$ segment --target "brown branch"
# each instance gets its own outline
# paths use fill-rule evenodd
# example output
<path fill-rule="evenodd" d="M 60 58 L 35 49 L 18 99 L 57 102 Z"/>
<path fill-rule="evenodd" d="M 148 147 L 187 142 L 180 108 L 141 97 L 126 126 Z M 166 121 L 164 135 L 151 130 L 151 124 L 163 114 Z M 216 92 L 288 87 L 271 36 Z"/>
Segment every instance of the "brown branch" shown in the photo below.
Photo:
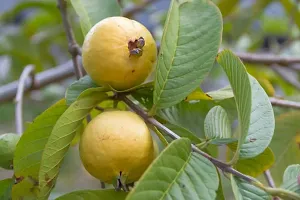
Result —
<path fill-rule="evenodd" d="M 276 188 L 275 183 L 271 174 L 270 170 L 266 170 L 265 172 L 264 170 L 264 174 L 266 181 L 267 179 L 268 185 L 272 188 Z M 279 200 L 279 198 L 277 197 L 273 197 L 273 200 Z"/>
<path fill-rule="evenodd" d="M 52 83 L 58 82 L 67 78 L 74 76 L 74 70 L 72 65 L 72 61 L 68 61 L 67 63 L 61 65 L 44 71 L 35 75 L 35 78 L 34 85 L 31 78 L 27 78 L 24 82 L 24 92 L 27 92 L 31 90 L 39 89 L 43 87 Z M 14 81 L 8 84 L 7 84 L 0 87 L 0 103 L 6 102 L 14 99 L 16 95 L 18 87 L 19 81 Z"/>
<path fill-rule="evenodd" d="M 272 65 L 271 67 L 273 71 L 277 73 L 282 79 L 297 89 L 300 90 L 300 83 L 297 79 L 297 77 L 293 76 L 296 73 L 294 69 L 290 68 L 282 68 L 281 66 L 277 65 Z M 294 74 L 290 74 L 293 73 L 294 73 Z"/>
<path fill-rule="evenodd" d="M 158 0 L 144 0 L 143 2 L 138 5 L 135 6 L 131 8 L 125 9 L 124 8 L 123 16 L 125 17 L 129 17 L 145 9 L 145 7 L 146 7 L 152 3 L 153 3 Z"/>
<path fill-rule="evenodd" d="M 235 55 L 237 55 L 242 61 L 247 63 L 262 64 L 269 65 L 276 64 L 284 66 L 288 66 L 288 65 L 300 63 L 300 57 L 284 56 L 276 55 L 272 54 L 260 53 L 244 53 L 236 52 Z"/>
<path fill-rule="evenodd" d="M 81 78 L 83 75 L 78 57 L 79 56 L 81 55 L 81 50 L 75 39 L 74 34 L 71 27 L 70 23 L 68 19 L 67 12 L 67 4 L 66 0 L 58 0 L 58 7 L 60 10 L 60 11 L 62 18 L 63 24 L 66 34 L 68 41 L 68 45 L 69 51 L 72 56 L 72 59 L 74 67 L 75 72 L 77 79 Z"/>
<path fill-rule="evenodd" d="M 300 109 L 300 102 L 291 101 L 287 100 L 278 99 L 273 97 L 270 97 L 270 102 L 271 102 L 273 106 L 277 106 L 282 107 L 291 108 Z"/>
<path fill-rule="evenodd" d="M 30 77 L 31 76 L 32 83 L 34 83 L 34 76 L 33 71 L 34 73 L 34 67 L 31 65 L 29 65 L 25 67 L 20 77 L 17 89 L 16 97 L 15 101 L 16 105 L 15 114 L 16 131 L 20 136 L 23 132 L 23 98 L 24 94 L 25 86 L 26 79 Z"/>

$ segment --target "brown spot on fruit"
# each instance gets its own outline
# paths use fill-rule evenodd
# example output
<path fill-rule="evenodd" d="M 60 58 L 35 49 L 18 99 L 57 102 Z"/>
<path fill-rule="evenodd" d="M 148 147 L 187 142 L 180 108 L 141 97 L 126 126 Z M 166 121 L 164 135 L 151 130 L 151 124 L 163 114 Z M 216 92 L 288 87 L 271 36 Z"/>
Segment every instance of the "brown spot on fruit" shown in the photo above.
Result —
<path fill-rule="evenodd" d="M 130 71 L 133 73 L 136 71 L 134 70 Z"/>

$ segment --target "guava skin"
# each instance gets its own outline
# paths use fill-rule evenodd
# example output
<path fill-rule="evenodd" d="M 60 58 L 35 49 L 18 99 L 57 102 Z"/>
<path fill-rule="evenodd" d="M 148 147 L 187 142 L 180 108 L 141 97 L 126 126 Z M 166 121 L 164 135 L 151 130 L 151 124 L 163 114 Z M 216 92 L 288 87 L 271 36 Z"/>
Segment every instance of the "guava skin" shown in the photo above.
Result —
<path fill-rule="evenodd" d="M 80 157 L 84 167 L 94 177 L 106 183 L 112 183 L 121 174 L 125 179 L 125 183 L 131 183 L 137 181 L 154 159 L 156 155 L 155 149 L 150 131 L 144 121 L 135 113 L 128 111 L 105 111 L 93 119 L 87 126 L 83 134 L 82 134 L 79 146 Z"/>
<path fill-rule="evenodd" d="M 157 49 L 156 44 L 151 34 L 144 25 L 138 22 L 124 17 L 110 17 L 104 19 L 93 26 L 86 36 L 82 48 L 82 60 L 84 68 L 93 81 L 99 85 L 109 86 L 116 90 L 126 90 L 143 83 L 152 71 L 154 70 L 157 57 Z M 132 48 L 131 44 L 137 44 L 136 48 Z"/>

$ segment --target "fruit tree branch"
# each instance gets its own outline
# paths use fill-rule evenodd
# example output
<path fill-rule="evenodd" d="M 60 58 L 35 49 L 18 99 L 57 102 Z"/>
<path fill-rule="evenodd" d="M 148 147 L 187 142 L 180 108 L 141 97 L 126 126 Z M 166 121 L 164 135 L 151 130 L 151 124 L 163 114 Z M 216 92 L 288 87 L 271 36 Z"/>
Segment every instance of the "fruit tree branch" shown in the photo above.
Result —
<path fill-rule="evenodd" d="M 273 97 L 271 97 L 269 98 L 272 105 L 275 106 L 290 108 L 300 109 L 300 102 L 291 101 L 287 100 L 278 99 Z"/>
<path fill-rule="evenodd" d="M 20 77 L 17 89 L 16 98 L 15 100 L 16 104 L 15 116 L 16 124 L 16 130 L 17 134 L 21 135 L 23 132 L 23 99 L 25 87 L 25 83 L 27 78 L 31 77 L 32 82 L 34 82 L 34 76 L 33 71 L 34 73 L 34 67 L 31 65 L 29 65 L 25 67 Z"/>
<path fill-rule="evenodd" d="M 77 79 L 81 78 L 83 75 L 78 58 L 81 54 L 81 50 L 75 39 L 74 34 L 71 27 L 70 23 L 68 19 L 67 12 L 67 4 L 66 0 L 58 0 L 58 7 L 60 10 L 60 11 L 62 18 L 63 24 L 66 34 L 68 41 L 68 45 L 69 51 L 72 56 L 72 59 L 74 67 L 75 72 Z"/>
<path fill-rule="evenodd" d="M 300 57 L 284 56 L 277 55 L 273 54 L 261 53 L 260 54 L 256 53 L 247 53 L 235 52 L 235 55 L 239 57 L 242 61 L 247 63 L 262 64 L 269 65 L 276 64 L 284 66 L 288 66 L 288 65 L 300 63 Z"/>
<path fill-rule="evenodd" d="M 236 170 L 235 169 L 219 160 L 212 157 L 208 154 L 202 151 L 192 144 L 192 149 L 193 151 L 198 153 L 212 162 L 215 166 L 223 171 L 231 174 L 263 190 L 269 194 L 273 196 L 287 197 L 297 200 L 295 199 L 300 199 L 299 195 L 293 192 L 279 188 L 273 188 L 264 186 L 263 184 L 253 178 L 242 173 Z M 181 137 L 166 127 L 154 118 L 153 117 L 149 117 L 147 113 L 141 108 L 139 107 L 123 94 L 118 94 L 117 97 L 118 99 L 123 101 L 134 111 L 139 115 L 148 123 L 164 131 L 166 134 L 174 139 L 178 139 Z"/>

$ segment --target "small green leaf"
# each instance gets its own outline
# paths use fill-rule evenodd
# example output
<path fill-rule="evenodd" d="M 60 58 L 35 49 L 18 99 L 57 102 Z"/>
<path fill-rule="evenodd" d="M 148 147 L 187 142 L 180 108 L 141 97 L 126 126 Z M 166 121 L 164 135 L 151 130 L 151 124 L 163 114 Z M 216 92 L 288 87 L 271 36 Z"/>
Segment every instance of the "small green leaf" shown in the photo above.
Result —
<path fill-rule="evenodd" d="M 210 109 L 213 105 L 213 103 L 209 101 L 201 101 L 196 103 L 186 102 L 182 102 L 174 106 L 167 108 L 159 110 L 158 109 L 157 115 L 169 123 L 184 128 L 195 135 L 196 136 L 200 138 L 205 138 L 204 131 L 204 121 L 206 114 Z M 195 142 L 194 139 L 193 142 Z"/>
<path fill-rule="evenodd" d="M 213 139 L 208 142 L 211 144 L 217 145 L 221 145 L 235 143 L 239 140 L 235 138 L 220 138 L 222 139 L 215 138 L 217 139 Z"/>
<path fill-rule="evenodd" d="M 278 185 L 282 183 L 282 175 L 287 167 L 292 164 L 299 163 L 300 157 L 299 144 L 296 139 L 299 137 L 300 129 L 299 121 L 300 117 L 300 111 L 292 111 L 280 115 L 276 117 L 276 123 L 275 132 L 273 138 L 271 142 L 270 147 L 273 151 L 275 156 L 275 162 L 271 170 L 272 175 L 276 184 Z"/>
<path fill-rule="evenodd" d="M 239 140 L 236 153 L 230 163 L 235 163 L 239 157 L 240 149 L 246 138 L 249 129 L 252 99 L 251 96 L 251 87 L 248 74 L 245 67 L 239 58 L 233 54 L 230 50 L 223 50 L 218 56 L 217 60 L 224 70 L 228 78 L 233 91 L 237 109 L 238 115 L 239 127 L 238 132 L 239 136 Z"/>
<path fill-rule="evenodd" d="M 126 197 L 127 193 L 120 191 L 117 192 L 117 191 L 110 189 L 106 190 L 85 190 L 72 192 L 56 198 L 56 200 L 84 200 L 82 199 L 91 200 L 124 200 Z"/>
<path fill-rule="evenodd" d="M 207 139 L 211 139 L 220 138 L 218 139 L 231 138 L 232 136 L 231 129 L 231 125 L 226 112 L 221 106 L 215 106 L 210 110 L 206 116 L 204 123 L 204 128 L 205 134 Z"/>
<path fill-rule="evenodd" d="M 185 101 L 200 100 L 213 100 L 213 98 L 206 93 L 204 92 L 203 91 L 200 87 L 197 88 L 185 98 Z"/>
<path fill-rule="evenodd" d="M 141 104 L 148 109 L 152 109 L 151 108 L 153 105 L 153 87 L 149 87 L 147 88 L 141 88 L 134 91 L 133 91 L 131 95 Z"/>
<path fill-rule="evenodd" d="M 67 88 L 65 97 L 66 99 L 67 105 L 71 105 L 78 97 L 83 91 L 89 88 L 93 88 L 100 87 L 96 85 L 88 75 L 85 76 L 74 82 Z M 104 91 L 106 90 L 104 89 L 103 89 Z"/>
<path fill-rule="evenodd" d="M 49 195 L 51 190 L 54 186 L 56 179 L 58 175 L 61 163 L 72 141 L 75 136 L 76 131 L 80 126 L 83 120 L 96 105 L 103 100 L 108 99 L 106 93 L 100 91 L 94 90 L 98 88 L 90 88 L 82 93 L 76 101 L 64 112 L 55 125 L 47 142 L 42 156 L 41 165 L 39 172 L 39 187 L 40 189 L 39 198 L 46 199 Z"/>
<path fill-rule="evenodd" d="M 115 16 L 119 16 L 120 14 L 120 8 L 117 1 L 115 0 L 109 0 L 111 1 L 103 0 L 88 0 L 90 1 L 82 0 L 71 0 L 72 5 L 80 19 L 80 22 L 82 30 L 84 35 L 86 35 L 93 26 L 100 21 L 105 18 Z"/>
<path fill-rule="evenodd" d="M 296 193 L 300 194 L 300 166 L 299 164 L 296 164 L 288 166 L 284 173 L 283 178 L 283 183 L 281 186 L 281 188 L 288 189 L 286 190 L 292 191 Z"/>
<path fill-rule="evenodd" d="M 231 183 L 234 195 L 236 200 L 270 200 L 272 199 L 271 196 L 264 191 L 258 188 L 253 185 L 246 182 L 232 175 L 230 175 L 231 179 Z"/>
<path fill-rule="evenodd" d="M 219 101 L 227 99 L 233 98 L 234 96 L 232 89 L 230 86 L 226 86 L 226 87 L 219 89 L 219 90 L 207 92 L 208 95 L 211 96 L 214 101 Z"/>
<path fill-rule="evenodd" d="M 176 104 L 183 100 L 189 94 L 197 88 L 213 66 L 220 45 L 222 34 L 222 19 L 220 11 L 211 1 L 201 0 L 172 0 L 165 24 L 157 66 L 154 90 L 154 102 L 153 113 L 157 109 L 162 108 L 166 108 Z"/>
<path fill-rule="evenodd" d="M 300 27 L 300 13 L 298 5 L 298 3 L 290 0 L 280 0 L 281 3 L 286 11 L 287 14 L 291 16 L 289 17 L 292 18 L 294 22 L 298 27 L 299 29 Z"/>
<path fill-rule="evenodd" d="M 257 177 L 263 173 L 265 171 L 270 168 L 274 164 L 275 160 L 274 154 L 270 148 L 266 148 L 262 153 L 254 157 L 247 159 L 239 159 L 236 165 L 235 166 L 236 169 L 240 172 L 253 177 Z"/>
<path fill-rule="evenodd" d="M 4 179 L 0 181 L 0 199 L 2 200 L 6 200 L 11 199 L 12 187 L 14 183 L 14 180 L 10 178 L 6 179 Z"/>
<path fill-rule="evenodd" d="M 0 167 L 7 169 L 12 169 L 13 167 L 13 159 L 16 147 L 17 144 L 20 138 L 20 136 L 14 133 L 8 133 L 0 135 Z"/>
<path fill-rule="evenodd" d="M 191 144 L 190 140 L 183 138 L 174 141 L 164 149 L 143 175 L 137 184 L 129 194 L 125 200 L 137 200 L 144 199 L 142 200 L 159 199 L 188 199 L 186 200 L 195 199 L 215 199 L 219 183 L 218 175 L 215 167 L 209 160 L 191 151 Z"/>

